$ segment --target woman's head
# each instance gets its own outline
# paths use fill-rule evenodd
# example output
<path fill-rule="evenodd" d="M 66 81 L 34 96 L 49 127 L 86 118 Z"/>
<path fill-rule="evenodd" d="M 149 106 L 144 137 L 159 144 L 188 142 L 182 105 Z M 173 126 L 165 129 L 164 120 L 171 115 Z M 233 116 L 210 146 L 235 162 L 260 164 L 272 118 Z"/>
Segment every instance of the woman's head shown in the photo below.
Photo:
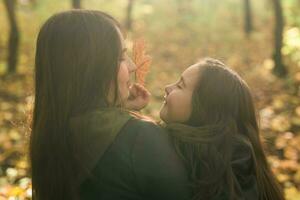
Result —
<path fill-rule="evenodd" d="M 43 96 L 45 99 L 44 103 L 50 105 L 63 107 L 68 106 L 70 111 L 75 113 L 85 111 L 87 107 L 104 106 L 115 103 L 118 98 L 124 98 L 128 92 L 126 90 L 128 79 L 129 81 L 126 60 L 126 55 L 124 43 L 124 39 L 117 21 L 108 15 L 99 11 L 79 10 L 73 10 L 54 15 L 43 25 L 38 36 L 36 54 L 36 94 L 39 101 Z M 112 88 L 119 85 L 119 91 Z M 121 74 L 117 77 L 120 70 Z"/>
<path fill-rule="evenodd" d="M 81 169 L 77 169 L 78 164 L 74 157 L 72 150 L 72 141 L 70 141 L 69 121 L 70 117 L 98 107 L 117 106 L 128 97 L 129 74 L 134 71 L 135 67 L 126 55 L 123 35 L 117 21 L 110 16 L 100 11 L 82 10 L 73 10 L 57 14 L 48 19 L 39 32 L 37 41 L 35 67 L 35 100 L 30 148 L 32 170 L 33 188 L 37 199 L 73 199 L 73 193 L 74 175 Z M 60 176 L 61 180 L 55 180 Z"/>

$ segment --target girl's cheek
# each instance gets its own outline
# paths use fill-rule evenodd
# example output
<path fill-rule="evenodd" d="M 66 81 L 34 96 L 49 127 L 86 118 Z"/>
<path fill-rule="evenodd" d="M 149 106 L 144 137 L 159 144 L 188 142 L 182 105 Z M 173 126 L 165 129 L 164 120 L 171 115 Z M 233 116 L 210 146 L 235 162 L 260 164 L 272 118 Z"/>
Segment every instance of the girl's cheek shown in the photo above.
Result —
<path fill-rule="evenodd" d="M 175 105 L 177 100 L 176 95 L 170 94 L 169 95 L 167 101 L 167 105 L 169 112 L 174 112 L 174 109 L 176 109 L 176 105 Z"/>

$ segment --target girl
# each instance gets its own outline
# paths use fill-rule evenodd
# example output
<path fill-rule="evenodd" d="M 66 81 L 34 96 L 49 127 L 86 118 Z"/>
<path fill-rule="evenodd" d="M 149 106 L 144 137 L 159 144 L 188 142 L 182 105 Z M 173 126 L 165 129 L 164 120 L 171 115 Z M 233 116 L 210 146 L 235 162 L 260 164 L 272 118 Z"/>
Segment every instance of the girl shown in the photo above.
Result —
<path fill-rule="evenodd" d="M 73 10 L 54 15 L 43 25 L 39 33 L 37 41 L 35 67 L 35 101 L 34 105 L 32 129 L 30 140 L 30 159 L 32 171 L 33 200 L 110 199 L 116 200 L 155 199 L 189 199 L 190 193 L 187 183 L 188 177 L 183 164 L 172 147 L 169 137 L 156 125 L 133 117 L 126 109 L 139 110 L 147 104 L 149 99 L 149 93 L 143 87 L 136 85 L 130 87 L 129 74 L 134 72 L 136 68 L 127 55 L 123 37 L 118 23 L 110 16 L 99 11 L 79 10 Z"/>
<path fill-rule="evenodd" d="M 248 87 L 241 77 L 231 70 L 218 60 L 212 59 L 205 59 L 190 67 L 183 72 L 180 80 L 173 84 L 166 87 L 165 102 L 160 112 L 161 119 L 166 123 L 166 127 L 173 139 L 173 142 L 179 155 L 184 159 L 189 172 L 189 176 L 193 183 L 195 199 L 203 199 L 207 200 L 214 199 L 228 199 L 233 200 L 237 199 L 254 200 L 284 200 L 283 195 L 279 186 L 268 164 L 259 135 L 259 130 L 253 101 Z"/>

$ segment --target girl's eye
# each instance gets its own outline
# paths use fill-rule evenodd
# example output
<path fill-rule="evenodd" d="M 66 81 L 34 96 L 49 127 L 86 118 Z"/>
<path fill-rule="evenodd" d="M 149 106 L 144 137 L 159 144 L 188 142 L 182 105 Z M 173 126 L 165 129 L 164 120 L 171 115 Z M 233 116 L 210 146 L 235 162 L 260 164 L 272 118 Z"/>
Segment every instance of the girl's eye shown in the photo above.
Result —
<path fill-rule="evenodd" d="M 183 83 L 181 79 L 179 80 L 178 80 L 176 85 L 179 89 L 183 89 L 184 87 L 183 88 Z"/>

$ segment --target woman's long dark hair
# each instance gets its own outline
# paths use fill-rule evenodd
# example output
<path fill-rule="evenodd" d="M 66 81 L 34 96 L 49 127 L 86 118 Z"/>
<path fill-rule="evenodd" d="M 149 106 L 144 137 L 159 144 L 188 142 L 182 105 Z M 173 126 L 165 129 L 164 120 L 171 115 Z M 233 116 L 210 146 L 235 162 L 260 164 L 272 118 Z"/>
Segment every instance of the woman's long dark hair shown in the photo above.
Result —
<path fill-rule="evenodd" d="M 281 190 L 268 164 L 260 137 L 255 108 L 250 91 L 246 83 L 235 73 L 218 60 L 208 58 L 199 62 L 200 76 L 196 89 L 193 93 L 192 104 L 192 112 L 189 121 L 185 124 L 171 124 L 167 126 L 174 137 L 173 138 L 176 149 L 185 161 L 191 173 L 190 175 L 195 187 L 195 199 L 230 199 L 232 200 L 239 199 L 241 192 L 239 181 L 252 181 L 247 179 L 252 176 L 247 177 L 237 172 L 235 159 L 239 161 L 250 158 L 250 162 L 244 163 L 243 167 L 247 173 L 252 174 L 255 179 L 252 183 L 258 192 L 259 200 L 283 200 L 284 198 Z"/>
<path fill-rule="evenodd" d="M 35 100 L 33 113 L 32 130 L 30 140 L 30 157 L 32 172 L 33 199 L 40 200 L 56 200 L 79 199 L 78 194 L 78 184 L 77 175 L 85 173 L 80 160 L 77 160 L 75 155 L 68 125 L 70 117 L 90 110 L 97 107 L 103 107 L 108 106 L 107 97 L 110 85 L 113 81 L 117 86 L 117 77 L 122 51 L 121 39 L 117 28 L 118 24 L 113 18 L 106 14 L 99 11 L 83 10 L 73 10 L 57 14 L 48 19 L 41 29 L 38 36 L 36 49 L 35 72 Z"/>

